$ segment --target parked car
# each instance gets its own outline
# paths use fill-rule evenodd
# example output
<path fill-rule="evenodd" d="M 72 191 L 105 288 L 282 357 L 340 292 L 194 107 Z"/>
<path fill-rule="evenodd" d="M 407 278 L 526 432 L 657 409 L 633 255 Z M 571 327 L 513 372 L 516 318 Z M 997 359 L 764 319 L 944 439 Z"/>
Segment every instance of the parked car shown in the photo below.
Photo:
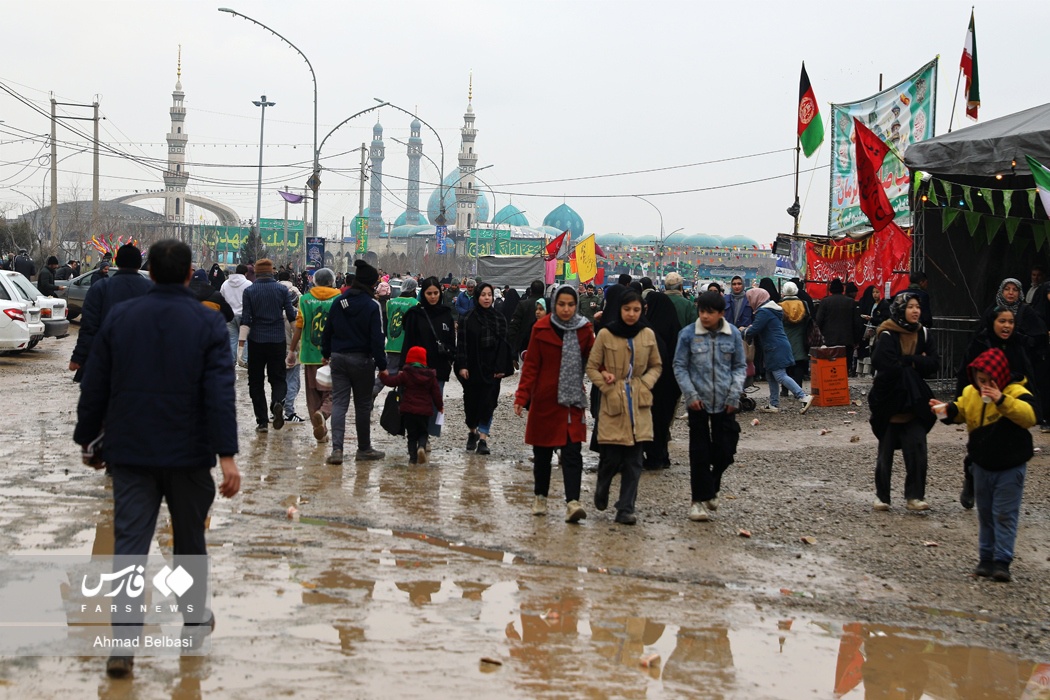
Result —
<path fill-rule="evenodd" d="M 7 298 L 9 294 L 6 287 L 0 287 L 0 352 L 18 352 L 33 348 L 43 337 L 43 325 L 40 321 L 38 308 L 32 307 L 24 300 Z"/>
<path fill-rule="evenodd" d="M 66 283 L 59 285 L 58 294 L 65 299 L 70 321 L 78 318 L 82 312 L 83 304 L 92 280 L 95 269 L 67 281 L 59 281 Z M 149 279 L 149 272 L 145 270 L 139 270 L 139 274 Z M 115 272 L 111 268 L 111 274 Z"/>
<path fill-rule="evenodd" d="M 37 289 L 23 274 L 11 271 L 0 271 L 0 286 L 4 287 L 7 295 L 13 300 L 19 300 L 27 302 L 29 306 L 38 310 L 39 320 L 43 326 L 43 332 L 42 337 L 55 337 L 59 338 L 68 336 L 69 323 L 66 312 L 66 302 L 62 298 L 43 296 Z M 39 339 L 35 343 L 31 341 L 30 348 L 35 346 Z"/>

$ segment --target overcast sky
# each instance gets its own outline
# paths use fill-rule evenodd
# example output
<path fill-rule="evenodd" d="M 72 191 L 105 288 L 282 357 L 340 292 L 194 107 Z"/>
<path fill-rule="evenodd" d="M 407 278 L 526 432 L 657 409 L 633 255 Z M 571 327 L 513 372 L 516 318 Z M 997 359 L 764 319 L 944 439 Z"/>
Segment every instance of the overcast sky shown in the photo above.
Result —
<path fill-rule="evenodd" d="M 62 102 L 101 102 L 103 140 L 137 159 L 167 159 L 165 142 L 180 43 L 191 175 L 188 191 L 228 203 L 245 219 L 254 218 L 260 110 L 251 103 L 263 94 L 277 105 L 266 112 L 263 217 L 283 217 L 279 186 L 303 187 L 312 160 L 313 94 L 308 69 L 296 53 L 262 28 L 216 10 L 223 3 L 269 26 L 297 45 L 311 60 L 318 79 L 320 136 L 379 97 L 417 113 L 439 131 L 445 146 L 446 172 L 455 166 L 471 70 L 480 167 L 492 164 L 481 176 L 495 192 L 495 212 L 511 199 L 535 225 L 563 200 L 581 214 L 588 232 L 659 233 L 658 212 L 632 195 L 645 195 L 662 213 L 665 232 L 745 234 L 765 243 L 789 230 L 799 68 L 804 59 L 826 124 L 832 103 L 859 100 L 877 91 L 881 72 L 888 87 L 941 55 L 937 102 L 937 134 L 946 133 L 971 2 L 770 2 L 517 0 L 480 2 L 330 1 L 111 2 L 79 1 L 6 3 L 1 82 L 47 111 L 50 91 Z M 1050 16 L 1050 1 L 1000 0 L 976 5 L 983 121 L 1049 101 L 1039 58 Z M 45 144 L 20 138 L 49 132 L 49 119 L 0 92 L 0 205 L 11 215 L 34 207 L 49 186 Z M 370 140 L 375 113 L 355 119 L 332 135 L 322 152 L 321 234 L 336 236 L 341 218 L 357 214 L 359 154 L 348 151 Z M 388 108 L 378 112 L 386 134 L 384 219 L 391 220 L 405 209 L 406 149 L 388 137 L 407 139 L 410 118 Z M 826 233 L 830 147 L 801 162 L 802 232 Z M 162 187 L 158 164 L 102 157 L 102 198 Z M 73 155 L 60 164 L 59 199 L 91 199 L 91 155 Z M 424 151 L 437 162 L 440 156 L 435 137 L 424 129 Z M 423 160 L 422 180 L 436 183 L 436 169 Z M 88 143 L 60 126 L 59 141 Z M 90 109 L 66 108 L 67 115 L 90 116 Z M 955 129 L 971 124 L 958 108 Z M 80 147 L 61 144 L 60 160 Z M 91 122 L 67 122 L 90 134 Z M 191 220 L 213 215 L 190 208 Z M 432 187 L 423 184 L 423 207 Z"/>

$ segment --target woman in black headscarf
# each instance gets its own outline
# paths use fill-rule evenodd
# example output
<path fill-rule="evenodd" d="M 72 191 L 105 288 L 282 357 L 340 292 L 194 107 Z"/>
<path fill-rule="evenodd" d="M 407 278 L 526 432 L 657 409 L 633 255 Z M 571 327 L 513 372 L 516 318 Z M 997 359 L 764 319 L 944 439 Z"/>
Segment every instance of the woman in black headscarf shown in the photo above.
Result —
<path fill-rule="evenodd" d="M 422 280 L 418 304 L 407 311 L 402 319 L 404 336 L 402 347 L 402 360 L 403 366 L 407 365 L 406 358 L 408 351 L 414 346 L 423 347 L 427 352 L 428 366 L 436 370 L 439 387 L 443 398 L 445 385 L 451 375 L 452 363 L 455 357 L 456 341 L 455 325 L 450 308 L 442 303 L 442 291 L 440 283 L 436 277 L 432 276 Z M 435 437 L 440 436 L 441 426 L 437 424 L 438 413 L 435 409 L 428 426 L 428 434 Z"/>
<path fill-rule="evenodd" d="M 483 282 L 476 286 L 474 294 L 475 307 L 460 321 L 457 334 L 455 370 L 463 386 L 465 419 L 469 432 L 466 449 L 481 455 L 491 454 L 487 441 L 491 431 L 492 417 L 498 401 L 501 379 L 514 373 L 513 352 L 507 339 L 508 327 L 505 317 L 493 308 L 494 295 L 491 283 Z"/>
<path fill-rule="evenodd" d="M 763 289 L 769 293 L 771 300 L 778 304 L 780 303 L 781 299 L 780 293 L 772 279 L 768 277 L 765 277 L 760 280 L 759 288 Z"/>
<path fill-rule="evenodd" d="M 643 469 L 663 469 L 671 467 L 667 445 L 670 439 L 670 432 L 681 391 L 672 371 L 673 359 L 681 324 L 674 304 L 666 294 L 654 291 L 647 295 L 644 315 L 649 326 L 655 334 L 664 371 L 653 388 L 652 420 L 653 424 L 653 440 L 643 444 Z"/>
<path fill-rule="evenodd" d="M 225 273 L 217 263 L 214 263 L 208 274 L 208 280 L 216 292 L 221 291 L 221 287 L 227 278 Z"/>
<path fill-rule="evenodd" d="M 511 286 L 503 294 L 502 304 L 499 310 L 506 318 L 508 326 L 521 299 L 519 292 Z"/>

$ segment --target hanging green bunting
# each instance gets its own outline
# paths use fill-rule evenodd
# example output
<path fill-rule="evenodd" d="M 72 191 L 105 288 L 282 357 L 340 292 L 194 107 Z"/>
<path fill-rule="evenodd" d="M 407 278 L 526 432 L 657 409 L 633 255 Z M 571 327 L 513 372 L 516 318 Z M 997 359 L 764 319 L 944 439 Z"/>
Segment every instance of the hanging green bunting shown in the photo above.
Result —
<path fill-rule="evenodd" d="M 1032 229 L 1037 253 L 1041 249 L 1046 240 L 1047 234 L 1047 228 L 1043 225 L 1037 224 L 1033 224 Z"/>
<path fill-rule="evenodd" d="M 919 190 L 923 177 L 923 171 L 917 171 L 914 178 L 913 183 L 913 194 Z"/>
<path fill-rule="evenodd" d="M 948 229 L 961 210 L 950 208 L 946 208 L 942 210 L 942 233 Z"/>
<path fill-rule="evenodd" d="M 928 199 L 931 204 L 935 206 L 939 206 L 939 203 L 936 191 L 935 183 L 932 180 L 930 186 L 928 190 Z"/>
<path fill-rule="evenodd" d="M 1012 203 L 1013 190 L 1003 190 L 1003 194 L 1004 216 L 1009 217 Z"/>
<path fill-rule="evenodd" d="M 988 243 L 991 244 L 1002 225 L 1004 220 L 1002 218 L 991 216 L 984 216 L 985 228 Z"/>
<path fill-rule="evenodd" d="M 945 195 L 948 204 L 952 204 L 952 182 L 944 181 L 943 183 Z"/>
<path fill-rule="evenodd" d="M 1027 190 L 1029 210 L 1034 218 L 1035 215 L 1035 206 L 1037 194 L 1037 190 L 1033 189 L 1034 190 Z"/>
<path fill-rule="evenodd" d="M 972 200 L 972 188 L 965 186 L 961 186 L 963 198 L 967 207 L 971 212 L 974 210 Z"/>
<path fill-rule="evenodd" d="M 1017 218 L 1005 218 L 1005 224 L 1006 234 L 1010 243 L 1012 244 L 1014 240 L 1018 226 L 1021 222 L 1021 220 Z"/>
<path fill-rule="evenodd" d="M 994 190 L 990 188 L 981 188 L 979 191 L 981 196 L 984 200 L 985 204 L 991 213 L 995 214 L 995 207 L 993 197 Z"/>
<path fill-rule="evenodd" d="M 980 213 L 969 211 L 962 211 L 966 221 L 967 228 L 971 236 L 975 234 L 982 217 Z"/>

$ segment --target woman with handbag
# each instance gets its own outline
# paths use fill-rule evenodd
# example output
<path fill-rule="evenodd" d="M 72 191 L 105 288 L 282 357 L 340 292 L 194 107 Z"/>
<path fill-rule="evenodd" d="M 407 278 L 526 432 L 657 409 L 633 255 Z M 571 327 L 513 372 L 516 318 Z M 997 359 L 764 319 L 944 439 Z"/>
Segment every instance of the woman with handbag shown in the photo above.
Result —
<path fill-rule="evenodd" d="M 797 295 L 798 291 L 797 285 L 791 282 L 785 282 L 782 289 L 783 296 L 780 305 L 783 311 L 783 321 L 784 329 L 790 345 L 794 364 L 786 369 L 788 374 L 800 387 L 804 382 L 806 371 L 809 361 L 807 342 L 807 329 L 811 321 L 811 317 L 805 304 Z M 782 397 L 786 395 L 786 389 L 781 392 Z"/>
<path fill-rule="evenodd" d="M 455 357 L 456 339 L 455 325 L 451 308 L 442 302 L 442 289 L 439 281 L 434 275 L 421 281 L 419 304 L 410 308 L 403 317 L 404 342 L 402 346 L 403 362 L 408 349 L 418 345 L 426 350 L 429 366 L 436 371 L 439 388 L 443 398 L 445 385 L 452 373 L 452 364 Z M 432 437 L 440 437 L 443 413 L 435 410 L 428 423 L 428 435 Z M 426 450 L 430 452 L 429 442 Z"/>
<path fill-rule="evenodd" d="M 534 515 L 544 515 L 551 477 L 551 463 L 554 450 L 559 450 L 566 502 L 566 522 L 575 523 L 587 516 L 579 501 L 582 477 L 582 442 L 587 438 L 585 413 L 587 399 L 583 383 L 583 369 L 594 342 L 592 326 L 578 311 L 578 295 L 571 285 L 560 285 L 551 300 L 552 313 L 537 320 L 533 328 L 523 364 L 514 403 L 515 413 L 521 417 L 523 409 L 528 411 L 524 442 L 533 446 L 534 497 L 532 511 Z"/>
<path fill-rule="evenodd" d="M 898 448 L 902 451 L 906 469 L 905 488 L 906 508 L 913 511 L 924 511 L 930 509 L 925 500 L 927 469 L 927 435 L 937 419 L 929 409 L 929 399 L 934 397 L 925 380 L 935 374 L 940 364 L 930 333 L 920 324 L 921 308 L 918 294 L 906 291 L 897 295 L 890 306 L 891 318 L 880 325 L 872 354 L 872 365 L 875 375 L 869 396 L 870 422 L 873 432 L 879 443 L 875 474 L 876 497 L 873 510 L 886 511 L 890 509 L 891 476 L 894 451 Z"/>
<path fill-rule="evenodd" d="M 463 386 L 465 419 L 469 432 L 466 449 L 481 455 L 491 454 L 487 440 L 491 433 L 492 417 L 498 401 L 501 379 L 514 373 L 513 354 L 507 338 L 508 328 L 505 317 L 493 308 L 493 286 L 486 281 L 474 287 L 474 308 L 461 319 L 458 327 L 454 368 Z"/>

